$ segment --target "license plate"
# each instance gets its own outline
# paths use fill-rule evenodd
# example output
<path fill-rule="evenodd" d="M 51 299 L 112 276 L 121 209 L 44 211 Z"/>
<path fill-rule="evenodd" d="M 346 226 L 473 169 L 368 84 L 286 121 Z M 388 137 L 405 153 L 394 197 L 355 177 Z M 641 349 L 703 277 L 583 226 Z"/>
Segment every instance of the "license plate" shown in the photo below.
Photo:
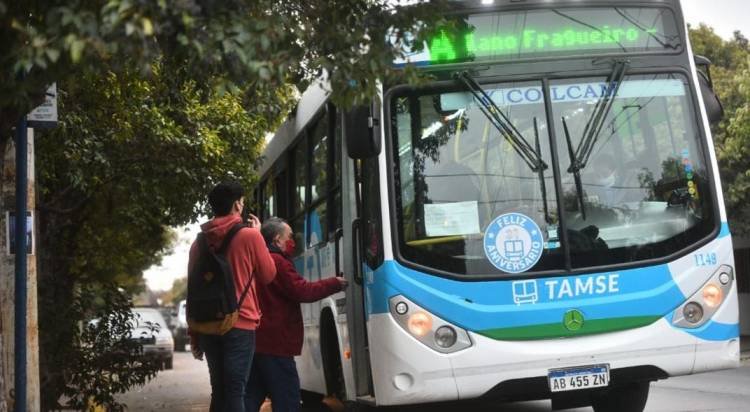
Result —
<path fill-rule="evenodd" d="M 549 385 L 551 392 L 558 392 L 601 387 L 608 386 L 610 377 L 609 370 L 609 365 L 605 364 L 601 365 L 594 365 L 550 370 L 548 374 Z"/>

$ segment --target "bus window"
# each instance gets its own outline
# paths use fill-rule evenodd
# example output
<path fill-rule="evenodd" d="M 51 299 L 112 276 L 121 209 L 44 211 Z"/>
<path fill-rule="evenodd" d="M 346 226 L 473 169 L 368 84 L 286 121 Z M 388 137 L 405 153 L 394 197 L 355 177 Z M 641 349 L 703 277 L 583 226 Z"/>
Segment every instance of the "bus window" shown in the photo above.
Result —
<path fill-rule="evenodd" d="M 319 199 L 326 196 L 328 188 L 327 180 L 328 174 L 328 162 L 329 158 L 328 153 L 329 140 L 328 135 L 328 124 L 327 117 L 323 116 L 317 123 L 312 131 L 312 157 L 311 180 L 311 203 L 315 203 Z"/>
<path fill-rule="evenodd" d="M 294 173 L 292 187 L 293 192 L 292 207 L 292 214 L 296 215 L 298 213 L 304 211 L 306 204 L 307 165 L 306 161 L 307 157 L 307 150 L 306 139 L 303 138 L 294 149 L 293 156 Z"/>
<path fill-rule="evenodd" d="M 305 240 L 306 226 L 304 221 L 306 208 L 308 177 L 307 171 L 308 166 L 307 139 L 305 135 L 293 150 L 291 168 L 295 171 L 292 172 L 291 191 L 292 197 L 290 207 L 290 217 L 289 222 L 294 234 L 294 240 L 296 244 L 294 255 L 298 255 L 304 251 L 306 246 Z"/>
<path fill-rule="evenodd" d="M 309 224 L 308 229 L 308 235 L 309 237 L 308 242 L 309 246 L 314 246 L 327 240 L 328 228 L 328 215 L 327 202 L 323 201 L 311 209 L 308 216 L 308 220 Z"/>
<path fill-rule="evenodd" d="M 342 119 L 334 108 L 332 119 L 335 119 L 334 138 L 333 150 L 331 154 L 333 158 L 333 165 L 334 179 L 333 189 L 337 190 L 341 183 L 341 158 L 340 149 L 342 146 L 342 136 L 343 132 L 342 127 Z"/>
<path fill-rule="evenodd" d="M 311 183 L 310 194 L 311 208 L 308 215 L 308 245 L 313 246 L 327 241 L 329 228 L 328 223 L 328 214 L 327 201 L 329 189 L 330 159 L 329 155 L 331 142 L 329 128 L 328 115 L 324 114 L 316 123 L 312 129 L 311 134 L 312 155 L 311 162 Z"/>
<path fill-rule="evenodd" d="M 304 238 L 305 225 L 304 224 L 304 215 L 301 215 L 293 219 L 288 222 L 293 232 L 295 244 L 295 250 L 293 255 L 296 256 L 302 253 L 305 249 Z"/>
<path fill-rule="evenodd" d="M 342 214 L 341 183 L 341 176 L 342 152 L 340 149 L 342 146 L 342 136 L 343 132 L 342 125 L 342 118 L 333 107 L 331 119 L 334 119 L 335 126 L 334 131 L 334 140 L 331 155 L 333 159 L 333 186 L 331 189 L 331 198 L 328 200 L 333 202 L 330 208 L 332 215 L 330 219 L 332 225 L 331 232 L 343 227 Z"/>
<path fill-rule="evenodd" d="M 269 178 L 263 186 L 262 195 L 262 221 L 272 216 L 277 216 L 278 213 L 276 205 L 276 191 L 274 185 L 274 178 Z"/>
<path fill-rule="evenodd" d="M 289 198 L 286 190 L 288 182 L 288 176 L 285 170 L 281 170 L 274 178 L 275 200 L 275 210 L 276 216 L 283 218 L 289 217 L 289 214 L 287 206 L 289 202 Z"/>
<path fill-rule="evenodd" d="M 381 222 L 381 213 L 378 163 L 378 157 L 365 159 L 362 162 L 362 187 L 363 207 L 362 214 L 364 223 L 363 228 L 364 257 L 366 262 L 372 269 L 376 269 L 383 262 L 383 252 Z"/>

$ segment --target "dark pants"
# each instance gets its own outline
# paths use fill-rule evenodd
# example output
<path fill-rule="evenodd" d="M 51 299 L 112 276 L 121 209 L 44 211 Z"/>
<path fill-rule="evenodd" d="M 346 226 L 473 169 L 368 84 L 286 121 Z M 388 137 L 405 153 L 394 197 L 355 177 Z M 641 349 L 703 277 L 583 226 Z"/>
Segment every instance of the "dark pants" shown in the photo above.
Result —
<path fill-rule="evenodd" d="M 211 399 L 210 412 L 245 412 L 244 399 L 246 387 L 255 348 L 255 331 L 234 328 L 223 335 L 200 335 L 200 347 L 204 351 L 208 366 L 212 392 Z"/>
<path fill-rule="evenodd" d="M 278 356 L 259 354 L 254 357 L 246 394 L 245 412 L 257 412 L 266 397 L 270 394 L 273 412 L 295 412 L 300 411 L 300 384 L 295 362 L 293 357 Z"/>

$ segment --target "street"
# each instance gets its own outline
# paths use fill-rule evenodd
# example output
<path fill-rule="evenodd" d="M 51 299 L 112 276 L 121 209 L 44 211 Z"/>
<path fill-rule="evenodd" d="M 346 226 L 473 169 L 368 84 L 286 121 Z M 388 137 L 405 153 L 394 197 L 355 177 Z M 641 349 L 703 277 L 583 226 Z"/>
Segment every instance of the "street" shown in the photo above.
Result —
<path fill-rule="evenodd" d="M 745 410 L 750 402 L 750 361 L 746 359 L 741 368 L 704 374 L 676 378 L 652 384 L 646 411 L 653 412 L 717 411 L 733 411 Z M 174 369 L 160 372 L 156 378 L 142 388 L 137 388 L 119 398 L 131 411 L 160 412 L 207 411 L 210 393 L 207 367 L 204 362 L 195 361 L 188 352 L 175 352 Z M 510 404 L 504 404 L 472 410 L 483 412 L 519 411 L 524 412 L 539 412 L 551 410 L 549 401 L 536 401 Z M 458 409 L 451 405 L 411 407 L 385 408 L 389 411 L 432 412 L 451 412 Z M 590 407 L 569 410 L 579 412 L 591 411 Z"/>

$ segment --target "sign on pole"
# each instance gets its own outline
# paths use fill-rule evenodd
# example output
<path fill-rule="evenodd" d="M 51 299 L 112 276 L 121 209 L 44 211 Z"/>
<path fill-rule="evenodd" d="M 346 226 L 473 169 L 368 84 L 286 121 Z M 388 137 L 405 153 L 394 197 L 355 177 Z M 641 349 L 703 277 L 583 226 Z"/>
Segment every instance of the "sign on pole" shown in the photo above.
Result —
<path fill-rule="evenodd" d="M 56 126 L 58 119 L 57 92 L 56 83 L 54 83 L 46 90 L 45 97 L 45 102 L 30 112 L 27 117 L 28 125 L 29 127 L 38 128 L 51 128 Z"/>

